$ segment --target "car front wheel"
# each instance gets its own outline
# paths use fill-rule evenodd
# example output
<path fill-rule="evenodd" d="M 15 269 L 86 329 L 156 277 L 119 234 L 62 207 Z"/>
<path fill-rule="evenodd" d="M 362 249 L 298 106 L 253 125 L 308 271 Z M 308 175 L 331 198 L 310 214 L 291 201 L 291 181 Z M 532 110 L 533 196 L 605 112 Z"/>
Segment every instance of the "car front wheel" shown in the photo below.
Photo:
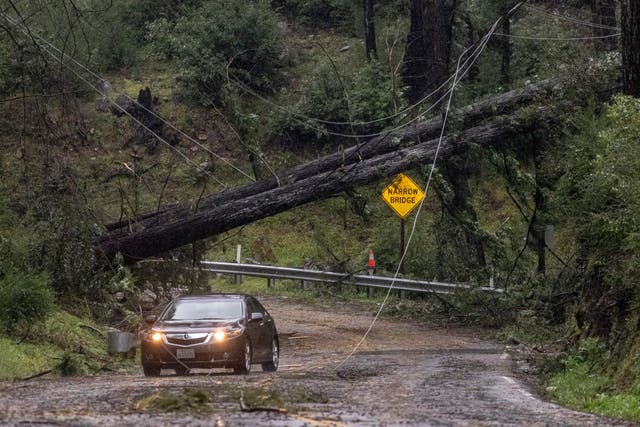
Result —
<path fill-rule="evenodd" d="M 143 371 L 145 376 L 150 377 L 155 377 L 160 376 L 161 371 L 161 367 L 144 366 L 143 364 Z"/>
<path fill-rule="evenodd" d="M 178 376 L 183 376 L 188 375 L 190 370 L 187 366 L 179 365 L 174 368 L 175 371 Z"/>
<path fill-rule="evenodd" d="M 279 364 L 279 344 L 277 338 L 274 337 L 272 343 L 272 359 L 270 362 L 262 363 L 262 370 L 268 372 L 273 372 L 277 371 Z"/>
<path fill-rule="evenodd" d="M 236 367 L 234 367 L 234 373 L 237 374 L 245 375 L 249 374 L 251 370 L 252 358 L 252 349 L 251 344 L 248 339 L 245 342 L 243 354 L 242 359 Z"/>

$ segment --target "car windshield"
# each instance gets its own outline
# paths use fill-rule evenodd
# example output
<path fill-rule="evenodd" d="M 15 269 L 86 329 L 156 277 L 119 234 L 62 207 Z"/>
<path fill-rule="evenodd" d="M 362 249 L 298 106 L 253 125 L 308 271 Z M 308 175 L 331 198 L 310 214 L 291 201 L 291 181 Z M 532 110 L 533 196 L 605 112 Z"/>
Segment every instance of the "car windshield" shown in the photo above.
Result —
<path fill-rule="evenodd" d="M 230 299 L 222 300 L 205 299 L 199 300 L 181 300 L 173 302 L 163 314 L 160 320 L 191 320 L 222 319 L 229 320 L 238 319 L 243 316 L 242 301 Z"/>

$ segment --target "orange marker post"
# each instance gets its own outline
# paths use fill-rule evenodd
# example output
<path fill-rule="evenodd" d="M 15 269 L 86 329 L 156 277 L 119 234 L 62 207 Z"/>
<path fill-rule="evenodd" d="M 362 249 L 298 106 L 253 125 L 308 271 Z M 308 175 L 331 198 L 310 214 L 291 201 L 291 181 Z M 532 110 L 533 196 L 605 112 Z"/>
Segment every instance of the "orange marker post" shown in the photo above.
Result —
<path fill-rule="evenodd" d="M 374 272 L 375 272 L 376 264 L 374 256 L 373 250 L 370 250 L 369 253 L 369 257 L 367 267 L 368 271 L 370 276 L 373 276 Z"/>

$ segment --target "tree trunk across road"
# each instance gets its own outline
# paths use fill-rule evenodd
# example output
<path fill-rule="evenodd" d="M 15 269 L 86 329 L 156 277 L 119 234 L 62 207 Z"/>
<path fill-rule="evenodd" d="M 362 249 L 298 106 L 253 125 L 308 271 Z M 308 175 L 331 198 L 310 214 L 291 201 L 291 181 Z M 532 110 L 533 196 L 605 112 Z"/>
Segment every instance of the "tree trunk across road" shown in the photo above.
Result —
<path fill-rule="evenodd" d="M 198 211 L 194 212 L 190 204 L 181 204 L 168 207 L 155 214 L 145 215 L 129 229 L 128 223 L 116 223 L 107 227 L 107 232 L 95 240 L 96 250 L 110 258 L 120 251 L 128 261 L 133 262 L 231 229 L 312 201 L 322 199 L 416 166 L 432 160 L 441 127 L 441 118 L 425 120 L 350 148 L 290 169 L 274 177 L 206 197 L 200 201 Z M 490 144 L 535 125 L 532 120 L 527 124 L 519 123 L 515 117 L 500 118 L 488 125 L 472 127 L 476 123 L 513 110 L 553 91 L 554 81 L 544 81 L 473 104 L 457 111 L 455 125 L 466 129 L 455 138 L 455 144 Z M 447 152 L 452 140 L 445 138 L 443 154 Z"/>
<path fill-rule="evenodd" d="M 117 253 L 121 253 L 126 261 L 132 262 L 162 253 L 195 241 L 225 232 L 248 223 L 259 220 L 307 203 L 341 193 L 345 191 L 395 174 L 413 167 L 426 164 L 432 161 L 439 142 L 437 138 L 373 157 L 326 172 L 321 173 L 246 197 L 238 197 L 226 203 L 187 215 L 173 221 L 156 225 L 115 238 L 102 240 L 97 247 L 98 251 L 110 259 Z M 485 145 L 497 142 L 521 132 L 538 127 L 537 123 L 533 121 L 520 122 L 514 118 L 498 119 L 492 124 L 471 128 L 457 136 L 455 144 L 474 144 Z M 454 142 L 449 138 L 443 138 L 440 154 L 446 155 Z"/>

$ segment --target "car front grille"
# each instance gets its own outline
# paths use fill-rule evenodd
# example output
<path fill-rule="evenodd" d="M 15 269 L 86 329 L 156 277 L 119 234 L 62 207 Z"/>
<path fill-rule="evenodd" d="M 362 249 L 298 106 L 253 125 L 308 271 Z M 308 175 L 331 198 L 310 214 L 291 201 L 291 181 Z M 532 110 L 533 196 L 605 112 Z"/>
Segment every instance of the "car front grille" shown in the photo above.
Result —
<path fill-rule="evenodd" d="M 168 343 L 181 346 L 188 346 L 193 345 L 202 344 L 208 341 L 209 337 L 209 333 L 200 333 L 198 334 L 167 334 L 166 339 Z"/>

